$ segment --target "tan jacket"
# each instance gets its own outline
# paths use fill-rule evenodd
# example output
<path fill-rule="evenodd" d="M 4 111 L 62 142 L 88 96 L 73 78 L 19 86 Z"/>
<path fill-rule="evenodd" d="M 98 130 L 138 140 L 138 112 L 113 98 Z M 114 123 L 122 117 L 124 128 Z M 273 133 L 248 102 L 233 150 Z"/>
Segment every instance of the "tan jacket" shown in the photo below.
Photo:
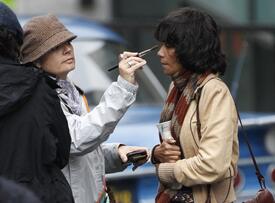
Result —
<path fill-rule="evenodd" d="M 197 131 L 196 100 L 192 101 L 185 117 L 181 131 L 180 138 L 181 147 L 185 155 L 185 159 L 180 160 L 175 163 L 160 163 L 157 172 L 160 181 L 163 185 L 175 182 L 179 182 L 186 186 L 192 186 L 195 203 L 205 203 L 207 196 L 207 184 L 211 184 L 211 203 L 234 202 L 236 198 L 233 186 L 233 177 L 237 172 L 237 164 L 239 153 L 238 139 L 237 135 L 238 129 L 238 121 L 234 102 L 226 85 L 216 75 L 210 74 L 204 81 L 199 88 L 203 86 L 199 106 L 199 115 L 201 123 L 201 139 L 199 140 Z"/>

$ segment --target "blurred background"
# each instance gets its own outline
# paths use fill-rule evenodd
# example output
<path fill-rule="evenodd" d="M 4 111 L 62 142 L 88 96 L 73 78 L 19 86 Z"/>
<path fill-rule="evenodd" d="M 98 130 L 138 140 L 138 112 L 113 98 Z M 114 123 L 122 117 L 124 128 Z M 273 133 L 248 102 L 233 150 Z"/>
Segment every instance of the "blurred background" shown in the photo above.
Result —
<path fill-rule="evenodd" d="M 226 74 L 225 79 L 231 88 L 232 93 L 235 97 L 239 107 L 243 111 L 255 111 L 266 112 L 275 111 L 275 80 L 273 79 L 275 75 L 275 52 L 274 48 L 275 42 L 275 11 L 275 0 L 170 0 L 140 0 L 136 1 L 132 0 L 57 0 L 3 0 L 7 3 L 15 10 L 18 15 L 34 15 L 44 13 L 51 13 L 61 15 L 72 15 L 81 16 L 98 21 L 105 24 L 122 35 L 127 41 L 127 49 L 133 51 L 139 51 L 151 47 L 155 42 L 153 36 L 153 30 L 159 19 L 175 8 L 183 6 L 190 6 L 199 8 L 205 10 L 215 17 L 222 29 L 221 37 L 223 44 L 223 48 L 227 55 L 228 59 L 228 70 Z M 166 88 L 168 87 L 168 79 L 161 72 L 161 68 L 156 55 L 151 55 L 148 61 L 149 65 Z"/>

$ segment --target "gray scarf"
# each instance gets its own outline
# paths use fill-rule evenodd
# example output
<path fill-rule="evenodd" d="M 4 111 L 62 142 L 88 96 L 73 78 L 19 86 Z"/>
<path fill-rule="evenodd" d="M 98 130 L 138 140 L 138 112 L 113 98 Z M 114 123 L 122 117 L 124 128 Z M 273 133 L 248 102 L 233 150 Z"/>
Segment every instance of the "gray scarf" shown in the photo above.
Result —
<path fill-rule="evenodd" d="M 68 80 L 63 80 L 59 79 L 57 82 L 57 84 L 61 87 L 57 89 L 57 91 L 58 95 L 65 101 L 66 105 L 72 112 L 73 113 L 77 115 L 81 115 L 81 98 L 79 93 L 75 86 Z"/>

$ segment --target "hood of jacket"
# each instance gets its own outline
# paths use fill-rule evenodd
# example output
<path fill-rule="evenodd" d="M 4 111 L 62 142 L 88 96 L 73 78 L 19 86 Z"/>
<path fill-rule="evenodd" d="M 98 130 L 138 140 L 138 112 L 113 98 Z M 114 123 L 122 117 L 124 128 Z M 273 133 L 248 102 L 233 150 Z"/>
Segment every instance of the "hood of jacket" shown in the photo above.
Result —
<path fill-rule="evenodd" d="M 25 66 L 18 63 L 18 62 L 7 59 L 0 57 L 0 117 L 1 117 L 21 107 L 30 97 L 38 81 L 41 77 L 42 71 L 36 68 L 29 66 Z"/>

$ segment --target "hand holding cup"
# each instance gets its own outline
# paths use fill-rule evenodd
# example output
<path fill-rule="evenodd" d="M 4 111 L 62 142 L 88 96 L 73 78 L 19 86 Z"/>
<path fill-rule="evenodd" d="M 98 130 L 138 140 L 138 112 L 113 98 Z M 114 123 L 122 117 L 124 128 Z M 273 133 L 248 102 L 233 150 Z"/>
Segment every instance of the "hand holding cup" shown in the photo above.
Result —
<path fill-rule="evenodd" d="M 161 136 L 162 140 L 167 141 L 171 143 L 175 143 L 176 142 L 174 138 L 172 137 L 171 130 L 171 121 L 172 120 L 160 123 L 157 124 L 157 127 Z"/>
<path fill-rule="evenodd" d="M 172 137 L 171 130 L 171 121 L 167 121 L 165 122 L 164 122 L 157 124 L 157 128 L 158 128 L 160 134 L 163 141 L 160 145 L 155 148 L 153 156 L 154 156 L 154 158 L 162 163 L 173 163 L 180 159 L 181 154 L 180 147 L 174 144 L 176 143 L 175 139 Z"/>

